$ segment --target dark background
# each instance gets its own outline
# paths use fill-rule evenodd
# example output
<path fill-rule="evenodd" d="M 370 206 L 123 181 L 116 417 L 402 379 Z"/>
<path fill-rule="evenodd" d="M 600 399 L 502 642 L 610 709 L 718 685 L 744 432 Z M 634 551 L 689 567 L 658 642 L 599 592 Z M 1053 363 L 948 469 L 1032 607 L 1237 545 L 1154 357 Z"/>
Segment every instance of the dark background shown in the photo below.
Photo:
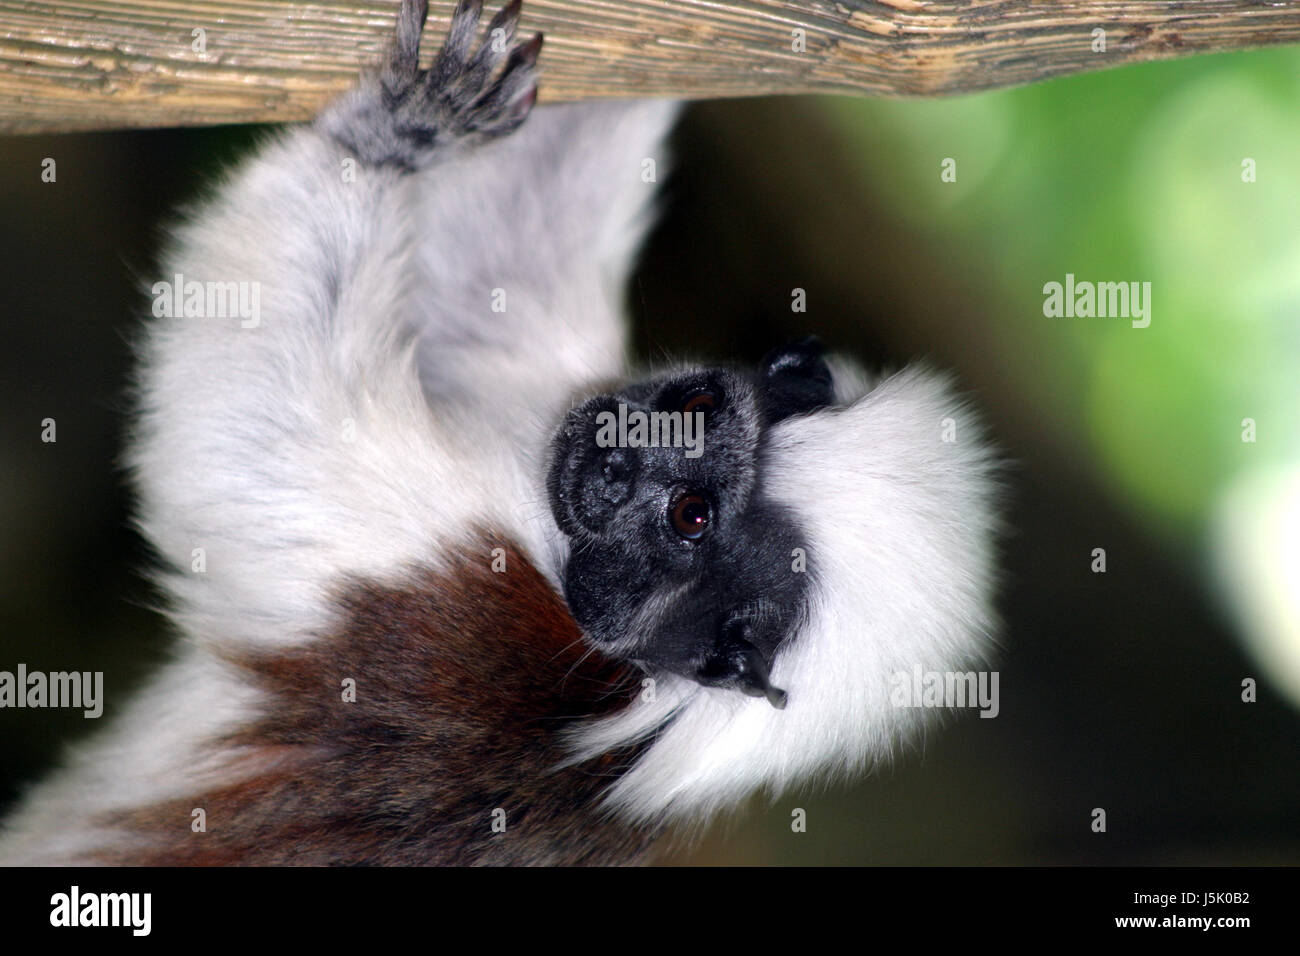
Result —
<path fill-rule="evenodd" d="M 1194 528 L 1183 540 L 1159 534 L 1042 401 L 1009 370 L 1037 360 L 1002 330 L 977 246 L 955 258 L 912 218 L 861 185 L 861 142 L 848 139 L 819 100 L 787 99 L 713 103 L 691 110 L 676 140 L 677 167 L 667 184 L 665 212 L 629 293 L 639 354 L 754 359 L 785 338 L 810 332 L 878 367 L 923 355 L 956 370 L 988 414 L 997 442 L 1014 462 L 1001 610 L 1001 715 L 992 721 L 961 713 L 932 728 L 925 741 L 857 785 L 786 794 L 771 805 L 762 800 L 668 860 L 716 863 L 1294 863 L 1300 860 L 1300 717 L 1267 671 L 1244 651 L 1227 612 L 1208 595 L 1205 540 Z M 148 554 L 129 526 L 130 499 L 116 463 L 123 441 L 131 336 L 144 312 L 135 276 L 148 273 L 167 217 L 203 180 L 254 142 L 255 131 L 222 128 L 0 139 L 0 268 L 4 270 L 0 370 L 0 668 L 105 670 L 107 721 L 163 653 L 168 638 L 141 573 Z M 61 748 L 96 726 L 72 711 L 0 710 L 0 811 L 55 761 Z M 58 184 L 40 184 L 40 161 L 50 155 L 58 160 Z M 790 313 L 791 288 L 808 289 L 808 313 Z M 1241 702 L 1242 678 L 1260 680 L 1258 703 Z M 40 420 L 58 421 L 58 443 L 40 443 Z M 1108 573 L 1090 573 L 1091 550 L 1106 547 Z M 1107 809 L 1108 833 L 1091 833 L 1091 810 Z M 808 810 L 808 832 L 790 832 L 794 807 Z M 873 147 L 887 157 L 895 145 L 882 133 Z M 1082 159 L 1104 169 L 1108 158 L 1085 150 Z"/>

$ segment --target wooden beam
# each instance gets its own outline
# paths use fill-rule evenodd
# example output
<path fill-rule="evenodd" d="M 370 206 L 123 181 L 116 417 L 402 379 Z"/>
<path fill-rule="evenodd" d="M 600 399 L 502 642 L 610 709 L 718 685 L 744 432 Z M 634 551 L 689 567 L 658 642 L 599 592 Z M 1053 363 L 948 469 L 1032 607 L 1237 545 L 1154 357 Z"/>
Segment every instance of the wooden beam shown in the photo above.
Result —
<path fill-rule="evenodd" d="M 612 96 L 720 97 L 810 92 L 882 95 L 943 95 L 1034 82 L 1051 77 L 1155 59 L 1300 41 L 1300 3 L 1235 0 L 1136 2 L 1129 0 L 685 0 L 527 0 L 521 30 L 544 32 L 542 100 L 565 100 Z M 349 87 L 360 68 L 376 61 L 392 29 L 397 0 L 286 2 L 262 0 L 0 0 L 0 130 L 16 132 L 302 120 L 311 116 L 332 96 Z M 444 28 L 454 3 L 434 0 L 430 35 Z"/>

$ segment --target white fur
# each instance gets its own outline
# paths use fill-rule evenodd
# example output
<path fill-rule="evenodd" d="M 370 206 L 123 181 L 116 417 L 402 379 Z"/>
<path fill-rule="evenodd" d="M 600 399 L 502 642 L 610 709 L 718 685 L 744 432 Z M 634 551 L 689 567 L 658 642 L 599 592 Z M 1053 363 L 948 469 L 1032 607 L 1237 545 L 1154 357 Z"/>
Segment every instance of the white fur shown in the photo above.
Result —
<path fill-rule="evenodd" d="M 919 667 L 924 671 L 964 671 L 988 650 L 993 621 L 996 462 L 972 415 L 944 377 L 914 365 L 859 394 L 870 379 L 841 359 L 833 363 L 841 405 L 781 423 L 773 436 L 774 450 L 765 479 L 771 495 L 791 508 L 806 532 L 807 569 L 813 589 L 809 619 L 774 661 L 772 682 L 790 693 L 785 710 L 731 691 L 702 688 L 677 678 L 660 679 L 654 701 L 640 700 L 630 711 L 584 729 L 576 743 L 582 757 L 646 736 L 671 719 L 635 767 L 611 789 L 610 807 L 635 819 L 701 820 L 763 787 L 775 792 L 806 778 L 850 773 L 884 756 L 918 723 L 920 712 L 891 705 L 890 676 Z M 955 421 L 955 442 L 943 442 L 944 420 Z"/>
<path fill-rule="evenodd" d="M 168 580 L 184 630 L 200 640 L 286 642 L 317 632 L 328 623 L 327 590 L 351 572 L 383 578 L 417 562 L 436 563 L 441 547 L 477 522 L 518 529 L 535 552 L 551 551 L 538 484 L 548 433 L 578 389 L 623 370 L 624 331 L 617 300 L 652 192 L 640 177 L 642 157 L 655 156 L 674 109 L 670 103 L 540 109 L 517 134 L 410 178 L 359 168 L 356 183 L 343 183 L 343 155 L 312 128 L 295 131 L 232 179 L 218 199 L 182 228 L 167 270 L 198 280 L 255 280 L 261 284 L 262 324 L 247 330 L 235 319 L 171 319 L 155 324 L 146 351 L 143 421 L 130 457 L 141 490 L 141 527 L 163 556 L 183 570 Z M 206 550 L 207 572 L 188 574 L 194 548 Z M 492 291 L 505 290 L 506 313 L 492 312 Z M 344 290 L 335 305 L 329 283 Z"/>
<path fill-rule="evenodd" d="M 121 846 L 124 834 L 95 824 L 97 815 L 184 796 L 227 781 L 229 753 L 201 746 L 201 742 L 241 726 L 255 709 L 258 695 L 231 671 L 192 648 L 182 647 L 174 661 L 161 669 L 120 718 L 113 721 L 87 743 L 72 749 L 64 770 L 33 789 L 16 812 L 6 820 L 4 838 L 0 842 L 0 863 L 7 865 L 66 865 L 87 863 L 85 853 Z M 176 826 L 185 827 L 188 821 L 180 819 Z"/>
<path fill-rule="evenodd" d="M 356 182 L 343 182 L 342 154 L 312 127 L 279 137 L 183 226 L 158 278 L 260 282 L 261 325 L 211 318 L 155 320 L 143 345 L 140 423 L 129 454 L 140 495 L 140 526 L 171 571 L 163 579 L 184 644 L 178 657 L 105 733 L 75 754 L 66 771 L 31 792 L 0 843 L 0 857 L 11 862 L 71 862 L 120 838 L 94 825 L 93 814 L 191 792 L 210 780 L 223 755 L 209 749 L 210 736 L 253 715 L 259 701 L 211 653 L 222 647 L 307 642 L 332 624 L 331 591 L 351 575 L 395 581 L 412 565 L 433 565 L 476 524 L 506 528 L 555 583 L 565 553 L 541 490 L 546 442 L 575 395 L 624 374 L 625 332 L 618 303 L 654 189 L 641 178 L 644 158 L 656 158 L 663 173 L 662 140 L 676 109 L 665 102 L 540 108 L 517 134 L 413 177 L 358 169 Z M 849 362 L 834 362 L 839 407 L 781 424 L 767 484 L 805 526 L 814 604 L 807 624 L 776 660 L 772 680 L 791 694 L 788 709 L 671 678 L 659 680 L 657 700 L 586 728 L 574 742 L 578 755 L 595 753 L 668 726 L 610 796 L 610 807 L 637 818 L 705 816 L 762 786 L 779 788 L 816 772 L 849 770 L 887 752 L 912 715 L 888 707 L 885 681 L 894 669 L 962 667 L 984 649 L 991 625 L 992 461 L 970 418 L 941 377 L 911 369 L 875 385 Z M 956 444 L 939 442 L 943 417 L 958 420 Z M 506 290 L 506 312 L 491 311 L 493 289 Z M 205 552 L 206 571 L 190 570 L 196 548 Z"/>
<path fill-rule="evenodd" d="M 665 168 L 663 140 L 678 109 L 674 103 L 646 101 L 540 108 L 517 133 L 410 177 L 357 166 L 355 182 L 344 182 L 344 154 L 313 126 L 280 134 L 183 223 L 156 279 L 260 283 L 260 325 L 243 329 L 238 318 L 153 319 L 142 346 L 141 415 L 128 457 L 139 489 L 139 526 L 171 571 L 161 577 L 183 643 L 179 661 L 159 674 L 147 692 L 128 704 L 108 698 L 121 717 L 69 758 L 63 771 L 30 791 L 0 838 L 0 861 L 72 862 L 118 838 L 93 823 L 94 814 L 193 791 L 215 760 L 210 738 L 255 714 L 257 699 L 211 652 L 224 647 L 305 642 L 333 624 L 332 590 L 351 575 L 395 581 L 412 565 L 433 566 L 476 525 L 506 529 L 556 582 L 565 547 L 551 520 L 542 489 L 549 433 L 580 389 L 624 372 L 625 329 L 619 301 L 656 187 L 641 179 L 645 158 Z M 506 312 L 490 309 L 495 288 L 506 290 Z M 193 551 L 202 548 L 207 570 L 193 572 Z"/>

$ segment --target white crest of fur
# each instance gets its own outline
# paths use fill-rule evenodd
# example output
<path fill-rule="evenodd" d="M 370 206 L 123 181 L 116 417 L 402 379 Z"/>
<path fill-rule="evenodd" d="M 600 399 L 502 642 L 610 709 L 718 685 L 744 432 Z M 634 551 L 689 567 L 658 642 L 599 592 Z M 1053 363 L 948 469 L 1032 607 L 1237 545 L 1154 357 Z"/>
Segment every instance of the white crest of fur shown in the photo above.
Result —
<path fill-rule="evenodd" d="M 841 360 L 835 360 L 838 405 L 784 422 L 775 427 L 765 481 L 768 493 L 791 509 L 807 534 L 807 567 L 812 591 L 808 620 L 776 657 L 771 680 L 790 694 L 785 710 L 732 691 L 701 688 L 676 678 L 660 679 L 654 701 L 640 701 L 628 712 L 584 729 L 577 744 L 585 756 L 644 736 L 668 720 L 644 755 L 609 794 L 611 807 L 633 818 L 700 818 L 733 804 L 762 786 L 775 792 L 807 777 L 848 773 L 884 756 L 918 723 L 920 711 L 891 704 L 890 681 L 896 673 L 964 671 L 987 652 L 994 623 L 995 459 L 970 411 L 943 376 L 914 365 L 868 388 L 868 378 Z M 944 442 L 946 425 L 956 431 Z"/>

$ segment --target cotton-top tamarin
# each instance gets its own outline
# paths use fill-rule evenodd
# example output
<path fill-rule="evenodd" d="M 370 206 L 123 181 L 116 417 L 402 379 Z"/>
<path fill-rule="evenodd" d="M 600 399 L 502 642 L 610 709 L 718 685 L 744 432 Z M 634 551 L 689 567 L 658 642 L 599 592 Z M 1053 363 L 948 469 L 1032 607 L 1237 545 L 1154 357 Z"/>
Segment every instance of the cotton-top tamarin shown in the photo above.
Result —
<path fill-rule="evenodd" d="M 876 380 L 807 339 L 775 350 L 758 368 L 684 366 L 650 375 L 628 371 L 621 295 L 654 198 L 646 161 L 664 168 L 663 142 L 678 110 L 667 102 L 586 103 L 533 109 L 541 36 L 517 41 L 518 0 L 499 11 L 479 38 L 480 2 L 462 1 L 431 67 L 419 65 L 426 1 L 402 0 L 393 46 L 382 67 L 308 126 L 284 132 L 239 167 L 177 229 L 162 274 L 189 289 L 257 289 L 258 315 L 192 313 L 150 321 L 142 346 L 136 429 L 129 449 L 142 530 L 169 568 L 160 576 L 179 641 L 174 658 L 116 721 L 30 794 L 9 821 L 0 856 L 7 863 L 252 864 L 617 863 L 642 861 L 666 825 L 701 822 L 753 792 L 864 769 L 916 723 L 919 711 L 890 703 L 892 674 L 965 669 L 985 651 L 992 626 L 995 458 L 946 378 L 916 366 Z M 693 443 L 655 443 L 625 424 L 638 414 L 670 424 Z"/>

